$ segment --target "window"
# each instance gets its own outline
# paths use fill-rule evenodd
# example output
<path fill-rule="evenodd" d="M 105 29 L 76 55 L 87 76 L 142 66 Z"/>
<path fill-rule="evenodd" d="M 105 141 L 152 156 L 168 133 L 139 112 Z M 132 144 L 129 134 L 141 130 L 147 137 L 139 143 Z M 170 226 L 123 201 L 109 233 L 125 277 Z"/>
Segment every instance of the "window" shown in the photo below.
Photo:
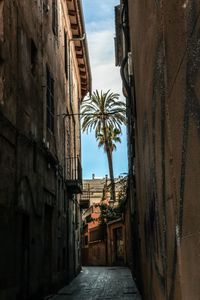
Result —
<path fill-rule="evenodd" d="M 85 218 L 86 223 L 89 223 L 93 221 L 91 214 L 89 215 Z"/>
<path fill-rule="evenodd" d="M 68 78 L 68 41 L 67 34 L 68 33 L 64 32 L 64 56 L 65 66 L 65 70 L 66 78 Z"/>
<path fill-rule="evenodd" d="M 37 48 L 33 40 L 31 40 L 31 73 L 35 76 L 36 71 L 37 57 Z"/>
<path fill-rule="evenodd" d="M 36 172 L 37 172 L 37 146 L 36 142 L 34 142 L 33 147 L 33 171 Z"/>
<path fill-rule="evenodd" d="M 66 199 L 63 195 L 63 203 L 64 201 L 63 205 L 64 209 L 64 213 L 66 213 L 67 210 Z"/>
<path fill-rule="evenodd" d="M 58 36 L 58 11 L 57 0 L 52 0 L 52 29 L 55 36 Z"/>
<path fill-rule="evenodd" d="M 100 240 L 104 240 L 105 234 L 105 228 L 102 226 L 100 226 L 96 229 L 91 229 L 90 232 L 90 242 L 92 242 Z"/>
<path fill-rule="evenodd" d="M 62 253 L 63 258 L 62 261 L 63 262 L 62 269 L 65 270 L 66 266 L 66 248 L 63 248 Z"/>
<path fill-rule="evenodd" d="M 52 132 L 54 132 L 54 81 L 49 71 L 48 66 L 47 68 L 47 102 L 47 128 Z"/>
<path fill-rule="evenodd" d="M 0 0 L 0 41 L 3 42 L 4 40 L 4 10 L 3 12 L 4 5 L 4 1 Z"/>
<path fill-rule="evenodd" d="M 85 235 L 84 240 L 84 245 L 87 246 L 88 244 L 88 237 L 89 236 Z"/>
<path fill-rule="evenodd" d="M 78 218 L 79 214 L 78 216 L 78 206 L 76 201 L 75 204 L 75 228 L 77 231 L 79 223 L 78 220 L 79 222 Z"/>

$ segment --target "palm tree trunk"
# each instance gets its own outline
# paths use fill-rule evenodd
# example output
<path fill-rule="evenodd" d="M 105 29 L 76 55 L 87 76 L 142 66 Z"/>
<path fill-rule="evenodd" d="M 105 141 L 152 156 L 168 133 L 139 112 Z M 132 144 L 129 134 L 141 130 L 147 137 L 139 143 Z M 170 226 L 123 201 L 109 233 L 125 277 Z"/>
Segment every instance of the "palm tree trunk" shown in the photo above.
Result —
<path fill-rule="evenodd" d="M 107 155 L 109 171 L 110 178 L 111 184 L 111 198 L 114 202 L 116 201 L 115 192 L 114 174 L 113 169 L 112 152 L 112 151 L 109 146 L 107 135 L 106 127 L 105 122 L 105 120 L 103 120 L 103 129 L 105 141 L 105 148 Z"/>
<path fill-rule="evenodd" d="M 110 149 L 109 148 L 107 152 L 108 164 L 109 168 L 109 172 L 111 183 L 111 198 L 114 202 L 116 201 L 115 192 L 115 186 L 114 177 L 113 166 L 112 153 Z"/>

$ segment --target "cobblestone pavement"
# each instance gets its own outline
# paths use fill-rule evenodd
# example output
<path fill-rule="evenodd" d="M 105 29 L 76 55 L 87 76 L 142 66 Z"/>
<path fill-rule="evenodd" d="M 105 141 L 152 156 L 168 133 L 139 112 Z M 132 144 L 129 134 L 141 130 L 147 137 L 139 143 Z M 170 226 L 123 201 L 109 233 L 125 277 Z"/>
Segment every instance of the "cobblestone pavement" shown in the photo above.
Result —
<path fill-rule="evenodd" d="M 86 300 L 100 300 L 112 299 L 137 300 L 141 300 L 139 293 L 133 280 L 131 273 L 129 269 L 124 267 L 83 267 L 81 273 L 68 285 L 59 291 L 57 294 L 50 298 L 52 300 L 79 300 L 77 299 Z"/>

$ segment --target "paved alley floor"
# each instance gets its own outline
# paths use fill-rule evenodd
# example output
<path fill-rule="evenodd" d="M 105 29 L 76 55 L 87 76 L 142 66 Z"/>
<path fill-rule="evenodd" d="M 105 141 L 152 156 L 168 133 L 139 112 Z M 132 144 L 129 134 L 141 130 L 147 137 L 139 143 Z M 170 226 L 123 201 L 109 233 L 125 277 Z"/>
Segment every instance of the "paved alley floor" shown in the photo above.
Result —
<path fill-rule="evenodd" d="M 79 300 L 77 299 L 86 300 L 104 300 L 108 299 L 141 300 L 137 289 L 132 277 L 131 273 L 129 269 L 124 267 L 83 267 L 81 273 L 67 286 L 62 289 L 54 296 L 49 299 L 54 300 Z"/>

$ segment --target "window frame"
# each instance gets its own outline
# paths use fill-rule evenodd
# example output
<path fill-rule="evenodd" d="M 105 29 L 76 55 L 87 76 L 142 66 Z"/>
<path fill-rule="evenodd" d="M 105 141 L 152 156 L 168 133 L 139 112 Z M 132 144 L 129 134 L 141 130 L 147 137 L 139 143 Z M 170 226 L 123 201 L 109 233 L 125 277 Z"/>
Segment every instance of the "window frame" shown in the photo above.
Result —
<path fill-rule="evenodd" d="M 55 114 L 54 105 L 54 80 L 49 70 L 48 66 L 46 66 L 46 78 L 47 82 L 46 93 L 46 115 L 47 113 L 46 120 L 47 121 L 46 124 L 48 129 L 53 133 L 54 133 L 54 118 Z"/>
<path fill-rule="evenodd" d="M 69 42 L 67 33 L 64 29 L 64 59 L 65 71 L 66 79 L 70 78 L 69 77 Z"/>

